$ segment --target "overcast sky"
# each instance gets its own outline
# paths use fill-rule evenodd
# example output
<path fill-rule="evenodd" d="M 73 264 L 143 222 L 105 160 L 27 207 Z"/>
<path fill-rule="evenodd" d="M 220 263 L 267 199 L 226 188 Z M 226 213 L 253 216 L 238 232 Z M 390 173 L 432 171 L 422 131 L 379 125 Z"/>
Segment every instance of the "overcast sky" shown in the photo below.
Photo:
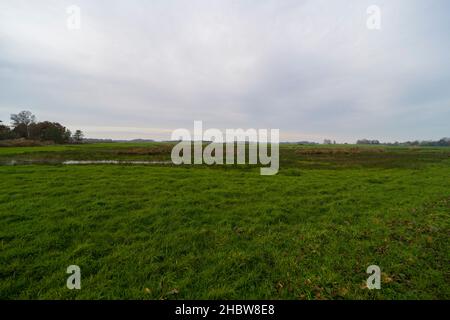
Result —
<path fill-rule="evenodd" d="M 172 130 L 178 128 L 193 129 L 193 120 L 203 120 L 205 128 L 279 128 L 282 140 L 305 140 L 322 141 L 325 137 L 340 142 L 353 142 L 360 137 L 386 141 L 421 139 L 438 139 L 450 134 L 450 2 L 446 0 L 344 0 L 340 1 L 302 0 L 206 0 L 64 1 L 0 0 L 0 121 L 9 122 L 10 114 L 26 109 L 32 111 L 39 120 L 57 121 L 72 129 L 83 129 L 88 137 L 169 139 Z M 81 10 L 81 29 L 68 29 L 66 7 L 76 4 Z M 367 7 L 377 5 L 381 10 L 381 30 L 367 29 Z"/>

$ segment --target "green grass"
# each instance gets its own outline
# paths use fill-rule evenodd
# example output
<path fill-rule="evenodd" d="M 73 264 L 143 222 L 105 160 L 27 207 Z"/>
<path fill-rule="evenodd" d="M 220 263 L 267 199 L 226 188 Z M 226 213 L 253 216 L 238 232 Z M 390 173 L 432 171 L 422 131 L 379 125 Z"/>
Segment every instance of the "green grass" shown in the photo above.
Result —
<path fill-rule="evenodd" d="M 247 166 L 87 165 L 74 166 L 48 165 L 0 166 L 0 299 L 364 299 L 450 299 L 449 245 L 450 215 L 450 148 L 401 148 L 340 146 L 336 147 L 282 145 L 280 171 L 277 176 L 260 176 L 257 166 Z M 115 144 L 13 148 L 0 148 L 0 162 L 13 159 L 170 159 L 170 144 Z M 369 290 L 363 286 L 367 278 L 366 269 L 371 264 L 379 265 L 382 273 L 382 290 Z M 82 274 L 82 290 L 66 289 L 66 267 L 73 264 L 80 265 Z"/>

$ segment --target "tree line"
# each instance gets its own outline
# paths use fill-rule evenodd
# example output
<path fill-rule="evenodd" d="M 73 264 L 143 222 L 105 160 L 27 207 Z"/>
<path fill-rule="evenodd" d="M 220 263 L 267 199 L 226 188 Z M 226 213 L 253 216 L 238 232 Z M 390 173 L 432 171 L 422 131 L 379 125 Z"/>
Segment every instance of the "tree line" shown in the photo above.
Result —
<path fill-rule="evenodd" d="M 357 141 L 357 144 L 366 145 L 381 145 L 379 144 L 390 146 L 437 146 L 435 147 L 444 146 L 450 146 L 450 138 L 442 138 L 442 139 L 435 141 L 431 140 L 417 141 L 419 140 L 402 142 L 397 142 L 391 143 L 393 142 L 381 143 L 381 142 L 377 140 L 373 140 L 363 139 Z"/>
<path fill-rule="evenodd" d="M 83 139 L 83 134 L 81 130 L 77 130 L 72 135 L 71 131 L 59 123 L 47 121 L 38 122 L 35 115 L 34 115 L 29 111 L 22 111 L 17 114 L 12 114 L 10 118 L 11 122 L 11 126 L 6 126 L 0 119 L 0 140 L 26 139 L 30 140 L 47 141 L 59 144 L 68 143 L 81 143 Z"/>

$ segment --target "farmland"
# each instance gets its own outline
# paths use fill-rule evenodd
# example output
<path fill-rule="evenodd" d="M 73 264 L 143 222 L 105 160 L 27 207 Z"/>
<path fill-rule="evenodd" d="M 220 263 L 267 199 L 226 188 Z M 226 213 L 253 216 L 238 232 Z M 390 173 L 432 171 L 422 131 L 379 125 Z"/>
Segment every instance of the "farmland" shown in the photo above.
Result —
<path fill-rule="evenodd" d="M 429 299 L 450 299 L 450 230 L 450 148 L 420 148 L 342 145 L 318 146 L 280 145 L 280 172 L 275 176 L 261 176 L 257 165 L 176 166 L 162 163 L 146 165 L 117 165 L 109 164 L 63 165 L 61 161 L 82 160 L 170 161 L 171 143 L 110 143 L 100 144 L 0 148 L 0 208 L 0 299 Z M 368 265 L 379 265 L 382 272 L 382 290 L 369 290 L 365 287 Z M 66 289 L 66 267 L 73 264 L 81 267 L 82 290 Z"/>

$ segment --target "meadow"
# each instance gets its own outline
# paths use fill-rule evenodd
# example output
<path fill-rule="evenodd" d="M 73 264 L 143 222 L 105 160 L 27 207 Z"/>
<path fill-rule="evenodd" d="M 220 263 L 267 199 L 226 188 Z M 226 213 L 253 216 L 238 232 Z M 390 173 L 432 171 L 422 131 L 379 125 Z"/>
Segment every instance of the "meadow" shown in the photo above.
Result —
<path fill-rule="evenodd" d="M 280 148 L 280 172 L 275 176 L 261 176 L 257 165 L 202 166 L 176 166 L 169 164 L 135 165 L 92 164 L 86 165 L 62 165 L 63 160 L 133 160 L 170 161 L 171 143 L 108 143 L 34 147 L 0 147 L 0 208 L 0 299 L 450 299 L 450 148 L 363 146 L 352 145 L 308 146 L 284 144 Z M 81 268 L 82 290 L 66 289 L 66 267 L 77 264 Z M 367 290 L 366 285 L 368 265 L 379 265 L 382 272 L 381 290 Z"/>

